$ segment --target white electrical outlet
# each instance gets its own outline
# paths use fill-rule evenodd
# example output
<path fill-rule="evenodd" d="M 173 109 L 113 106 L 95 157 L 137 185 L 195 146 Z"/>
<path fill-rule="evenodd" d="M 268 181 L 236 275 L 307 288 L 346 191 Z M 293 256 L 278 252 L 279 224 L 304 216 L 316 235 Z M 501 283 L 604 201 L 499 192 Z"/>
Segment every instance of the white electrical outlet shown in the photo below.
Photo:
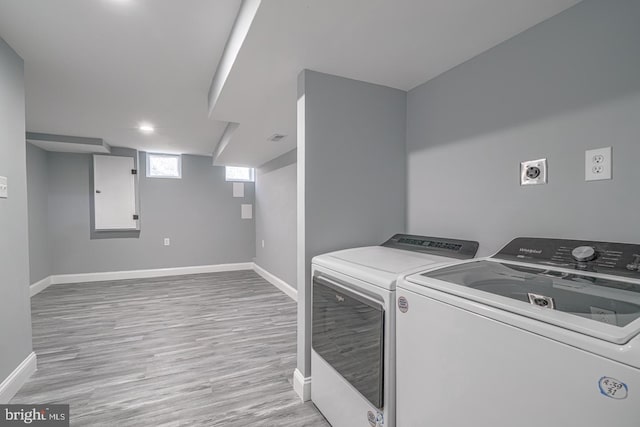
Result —
<path fill-rule="evenodd" d="M 520 167 L 520 182 L 521 186 L 545 184 L 547 183 L 547 159 L 539 159 L 536 160 L 521 162 Z"/>
<path fill-rule="evenodd" d="M 585 156 L 585 181 L 608 180 L 612 179 L 612 146 L 598 149 L 587 150 Z"/>
<path fill-rule="evenodd" d="M 170 238 L 164 238 L 164 246 L 170 246 Z"/>
<path fill-rule="evenodd" d="M 0 176 L 0 198 L 8 198 L 8 189 L 7 178 L 2 176 Z"/>

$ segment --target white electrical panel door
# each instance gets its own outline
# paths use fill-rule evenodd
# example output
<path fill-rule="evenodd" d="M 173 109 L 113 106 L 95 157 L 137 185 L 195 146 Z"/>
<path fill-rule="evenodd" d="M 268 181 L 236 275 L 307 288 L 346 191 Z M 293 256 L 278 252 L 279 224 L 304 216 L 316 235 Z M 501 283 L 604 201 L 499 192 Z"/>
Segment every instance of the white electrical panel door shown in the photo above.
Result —
<path fill-rule="evenodd" d="M 137 229 L 138 222 L 134 217 L 136 210 L 135 177 L 132 171 L 134 167 L 134 157 L 129 157 L 94 155 L 94 196 L 95 230 L 118 230 Z"/>

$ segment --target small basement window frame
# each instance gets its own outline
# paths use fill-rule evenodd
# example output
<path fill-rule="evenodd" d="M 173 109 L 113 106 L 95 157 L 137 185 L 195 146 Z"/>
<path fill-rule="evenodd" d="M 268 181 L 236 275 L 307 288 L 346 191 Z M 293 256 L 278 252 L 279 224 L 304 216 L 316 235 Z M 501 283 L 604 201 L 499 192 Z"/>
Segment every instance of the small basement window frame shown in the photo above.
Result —
<path fill-rule="evenodd" d="M 225 169 L 225 180 L 229 182 L 255 182 L 255 169 L 248 167 L 226 166 Z M 240 170 L 244 171 L 248 171 L 248 178 L 237 177 L 239 176 L 233 172 L 239 172 Z"/>
<path fill-rule="evenodd" d="M 182 159 L 180 154 L 151 153 L 147 152 L 146 157 L 146 177 L 149 178 L 182 179 Z M 173 158 L 177 159 L 177 175 L 170 175 L 156 174 L 152 173 L 152 169 L 151 164 L 154 158 Z"/>

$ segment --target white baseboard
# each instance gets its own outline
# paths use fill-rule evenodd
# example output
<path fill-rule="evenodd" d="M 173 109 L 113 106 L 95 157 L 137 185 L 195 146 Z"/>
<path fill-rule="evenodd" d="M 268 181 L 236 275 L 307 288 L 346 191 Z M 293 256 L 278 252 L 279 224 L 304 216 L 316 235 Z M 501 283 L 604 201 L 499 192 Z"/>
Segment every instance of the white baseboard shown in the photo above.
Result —
<path fill-rule="evenodd" d="M 49 287 L 52 283 L 52 276 L 49 276 L 41 280 L 30 285 L 30 296 L 32 297 L 42 291 Z"/>
<path fill-rule="evenodd" d="M 37 358 L 35 353 L 31 352 L 9 376 L 5 379 L 4 379 L 0 385 L 0 404 L 7 404 L 15 395 L 37 369 Z"/>
<path fill-rule="evenodd" d="M 94 273 L 74 274 L 65 274 L 52 276 L 52 284 L 69 283 L 77 283 L 131 279 L 160 277 L 219 272 L 229 271 L 248 270 L 253 269 L 253 262 L 245 263 L 222 264 L 212 265 L 196 266 L 152 269 Z"/>
<path fill-rule="evenodd" d="M 52 275 L 30 285 L 30 296 L 32 297 L 52 285 L 68 283 L 78 283 L 132 279 L 161 277 L 183 275 L 208 273 L 229 271 L 250 270 L 254 271 L 283 292 L 295 301 L 297 301 L 297 290 L 286 282 L 251 261 L 244 263 L 239 263 L 197 266 L 169 268 L 107 272 Z"/>
<path fill-rule="evenodd" d="M 304 377 L 302 373 L 296 368 L 294 372 L 293 379 L 293 387 L 295 392 L 296 392 L 303 402 L 311 400 L 311 377 Z"/>
<path fill-rule="evenodd" d="M 31 297 L 45 289 L 50 285 L 68 283 L 78 283 L 132 279 L 161 277 L 183 275 L 208 273 L 229 271 L 252 270 L 255 265 L 251 262 L 238 263 L 196 266 L 154 269 L 91 273 L 69 274 L 53 275 L 31 285 L 30 288 Z"/>
<path fill-rule="evenodd" d="M 266 280 L 282 291 L 295 301 L 297 301 L 297 290 L 286 282 L 254 263 L 254 268 L 255 272 L 261 276 Z"/>

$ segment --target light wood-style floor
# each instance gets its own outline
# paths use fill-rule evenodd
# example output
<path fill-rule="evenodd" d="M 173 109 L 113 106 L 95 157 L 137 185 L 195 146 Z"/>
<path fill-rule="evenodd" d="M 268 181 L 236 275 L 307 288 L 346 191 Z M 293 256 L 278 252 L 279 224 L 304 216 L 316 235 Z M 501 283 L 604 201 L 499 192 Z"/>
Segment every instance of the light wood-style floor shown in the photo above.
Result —
<path fill-rule="evenodd" d="M 38 357 L 38 370 L 11 403 L 67 403 L 71 405 L 71 425 L 114 426 L 329 426 L 312 403 L 302 404 L 290 385 L 296 358 L 296 303 L 252 271 L 239 271 L 153 279 L 54 285 L 32 298 L 32 310 L 34 349 Z"/>

